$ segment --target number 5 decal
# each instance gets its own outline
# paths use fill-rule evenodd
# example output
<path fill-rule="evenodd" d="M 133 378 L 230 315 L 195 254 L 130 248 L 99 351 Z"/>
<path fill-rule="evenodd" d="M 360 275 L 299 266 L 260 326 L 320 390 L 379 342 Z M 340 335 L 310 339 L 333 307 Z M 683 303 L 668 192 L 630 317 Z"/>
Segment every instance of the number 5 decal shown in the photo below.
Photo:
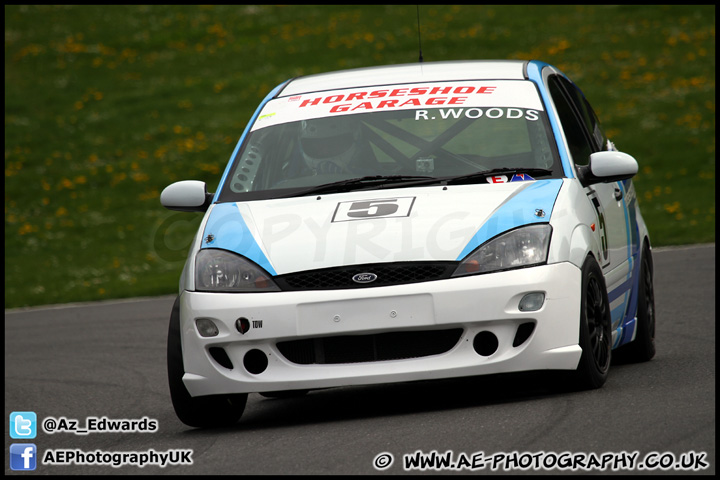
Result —
<path fill-rule="evenodd" d="M 341 202 L 338 204 L 333 217 L 332 222 L 339 222 L 377 218 L 400 217 L 408 217 L 416 197 L 402 197 L 400 198 L 393 198 L 348 202 Z"/>
<path fill-rule="evenodd" d="M 601 264 L 605 264 L 609 261 L 608 250 L 608 241 L 604 211 L 604 210 L 594 191 L 592 191 L 589 195 L 591 201 L 596 210 L 598 217 L 598 231 L 601 243 L 602 255 Z"/>

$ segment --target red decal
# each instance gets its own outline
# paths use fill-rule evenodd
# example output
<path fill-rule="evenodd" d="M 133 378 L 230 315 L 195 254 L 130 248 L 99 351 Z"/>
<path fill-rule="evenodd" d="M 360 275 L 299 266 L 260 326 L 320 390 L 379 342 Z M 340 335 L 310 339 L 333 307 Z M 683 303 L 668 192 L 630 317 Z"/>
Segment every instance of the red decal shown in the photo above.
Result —
<path fill-rule="evenodd" d="M 413 99 L 409 99 L 398 106 L 400 106 L 400 107 L 408 105 L 418 106 L 422 105 L 421 104 L 420 100 L 416 98 L 411 98 Z"/>
<path fill-rule="evenodd" d="M 300 107 L 304 107 L 308 105 L 317 105 L 320 103 L 321 99 L 322 98 L 315 98 L 317 99 L 309 100 L 304 100 L 300 105 Z"/>
<path fill-rule="evenodd" d="M 409 95 L 423 95 L 426 93 L 427 93 L 428 88 L 426 87 L 421 87 L 419 88 L 412 88 L 409 93 Z"/>
<path fill-rule="evenodd" d="M 345 112 L 349 110 L 351 106 L 352 105 L 347 104 L 343 104 L 341 105 L 337 105 L 333 106 L 330 110 L 330 113 L 336 113 Z"/>
<path fill-rule="evenodd" d="M 506 183 L 508 178 L 504 175 L 499 175 L 497 176 L 492 176 L 487 178 L 488 183 Z"/>
<path fill-rule="evenodd" d="M 326 96 L 322 103 L 336 103 L 343 100 L 344 96 L 342 95 L 333 95 L 331 96 L 327 97 Z"/>
<path fill-rule="evenodd" d="M 377 108 L 393 107 L 397 105 L 398 100 L 384 100 L 379 103 Z"/>
<path fill-rule="evenodd" d="M 473 93 L 474 89 L 476 88 L 471 86 L 468 86 L 464 87 L 458 87 L 454 89 L 453 93 L 460 94 L 468 94 Z"/>
<path fill-rule="evenodd" d="M 435 87 L 430 90 L 429 94 L 433 95 L 434 94 L 447 94 L 451 92 L 452 91 L 452 87 L 445 87 L 443 88 L 439 87 Z"/>
<path fill-rule="evenodd" d="M 302 100 L 301 95 L 289 96 L 289 101 L 302 101 L 298 107 L 316 106 L 320 104 L 336 104 L 342 102 L 350 102 L 365 101 L 357 104 L 347 103 L 333 106 L 330 111 L 334 113 L 360 109 L 370 110 L 376 108 L 395 108 L 408 105 L 414 106 L 427 105 L 464 105 L 470 96 L 442 96 L 453 94 L 458 95 L 485 94 L 493 93 L 496 87 L 492 86 L 477 87 L 469 85 L 464 86 L 406 87 L 368 91 L 358 91 L 345 94 L 337 94 Z M 367 100 L 383 98 L 395 98 L 400 97 L 400 99 L 384 100 L 375 105 Z M 402 97 L 410 96 L 427 96 L 420 99 L 411 98 L 401 103 Z"/>
<path fill-rule="evenodd" d="M 366 94 L 368 92 L 356 92 L 348 95 L 346 100 L 348 101 L 357 100 L 362 100 Z"/>
<path fill-rule="evenodd" d="M 371 102 L 364 102 L 360 104 L 359 104 L 353 108 L 352 109 L 352 110 L 363 109 L 367 109 L 369 110 L 373 108 Z M 350 107 L 348 104 L 348 108 Z"/>

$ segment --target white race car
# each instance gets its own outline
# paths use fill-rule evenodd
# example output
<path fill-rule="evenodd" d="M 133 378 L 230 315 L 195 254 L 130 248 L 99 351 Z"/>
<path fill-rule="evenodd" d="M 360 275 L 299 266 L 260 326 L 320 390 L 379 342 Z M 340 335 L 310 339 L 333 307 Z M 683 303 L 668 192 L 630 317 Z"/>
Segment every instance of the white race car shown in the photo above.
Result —
<path fill-rule="evenodd" d="M 215 193 L 208 193 L 204 182 L 189 180 L 173 183 L 162 192 L 161 202 L 168 209 L 205 212 L 180 279 L 180 292 L 172 311 L 168 339 L 168 374 L 173 405 L 180 420 L 189 426 L 208 427 L 235 423 L 243 413 L 248 394 L 289 395 L 327 387 L 421 380 L 535 370 L 567 370 L 567 381 L 580 388 L 598 388 L 606 382 L 612 351 L 619 347 L 639 362 L 653 358 L 655 329 L 651 245 L 631 180 L 639 168 L 635 158 L 615 150 L 581 91 L 558 69 L 538 61 L 455 61 L 368 68 L 299 77 L 279 85 L 262 102 L 239 140 Z"/>

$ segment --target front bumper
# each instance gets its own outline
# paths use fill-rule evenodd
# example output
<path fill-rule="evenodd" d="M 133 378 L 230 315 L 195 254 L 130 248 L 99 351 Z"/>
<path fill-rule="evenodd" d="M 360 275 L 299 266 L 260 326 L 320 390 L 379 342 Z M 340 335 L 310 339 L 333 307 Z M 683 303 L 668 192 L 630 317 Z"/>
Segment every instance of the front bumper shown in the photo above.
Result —
<path fill-rule="evenodd" d="M 559 370 L 575 369 L 580 359 L 579 332 L 581 271 L 569 262 L 496 273 L 463 277 L 417 284 L 345 290 L 258 293 L 254 294 L 210 293 L 183 291 L 180 296 L 180 321 L 185 373 L 183 381 L 192 396 L 228 393 L 246 393 L 409 381 L 546 369 Z M 415 332 L 423 332 L 424 337 L 457 328 L 459 339 L 444 352 L 411 358 L 343 363 L 323 362 L 320 354 L 308 363 L 288 360 L 278 347 L 279 343 L 305 339 L 333 340 L 337 339 L 370 338 L 386 332 L 406 333 L 412 339 Z M 541 308 L 533 313 L 518 310 L 520 299 L 529 292 L 545 292 L 545 301 Z M 195 322 L 200 317 L 212 319 L 220 331 L 216 337 L 200 337 Z M 530 335 L 517 346 L 518 329 L 522 324 Z M 243 334 L 235 326 L 240 317 L 247 319 L 248 331 Z M 218 348 L 224 350 L 223 361 L 218 362 Z"/>

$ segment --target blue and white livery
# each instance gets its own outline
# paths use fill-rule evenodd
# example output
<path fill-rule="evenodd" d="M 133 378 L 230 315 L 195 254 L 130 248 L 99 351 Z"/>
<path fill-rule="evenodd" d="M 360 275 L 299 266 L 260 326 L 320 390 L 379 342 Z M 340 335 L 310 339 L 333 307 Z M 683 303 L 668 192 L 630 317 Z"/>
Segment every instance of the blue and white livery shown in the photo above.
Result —
<path fill-rule="evenodd" d="M 631 180 L 639 168 L 634 158 L 615 149 L 581 91 L 558 69 L 538 61 L 458 61 L 375 67 L 300 77 L 281 84 L 264 99 L 242 135 L 215 192 L 209 194 L 204 183 L 190 180 L 170 184 L 160 196 L 165 208 L 206 212 L 182 273 L 178 298 L 172 311 L 168 339 L 168 371 L 174 409 L 182 422 L 198 428 L 237 422 L 250 392 L 268 396 L 302 394 L 312 389 L 538 370 L 567 371 L 566 381 L 580 388 L 598 388 L 605 383 L 613 354 L 644 362 L 653 357 L 655 324 L 650 240 Z"/>

